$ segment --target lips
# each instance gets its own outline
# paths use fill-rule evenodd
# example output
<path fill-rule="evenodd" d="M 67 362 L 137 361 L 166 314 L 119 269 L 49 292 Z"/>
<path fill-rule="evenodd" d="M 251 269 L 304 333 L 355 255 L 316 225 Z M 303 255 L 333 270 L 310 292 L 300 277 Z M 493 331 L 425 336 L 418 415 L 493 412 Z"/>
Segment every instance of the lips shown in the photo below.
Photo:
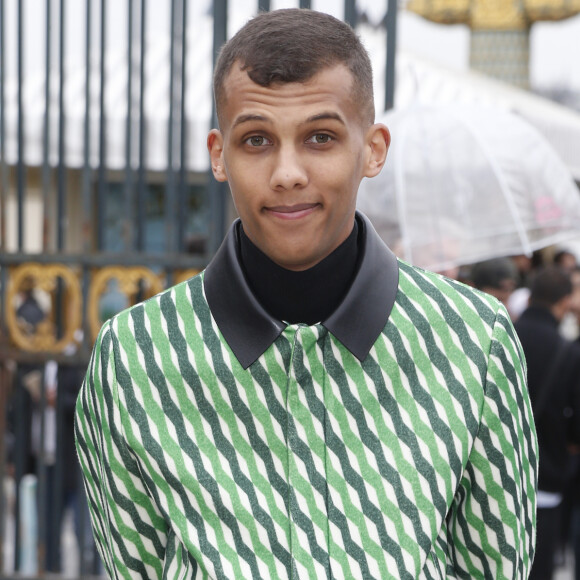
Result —
<path fill-rule="evenodd" d="M 298 204 L 287 206 L 271 206 L 265 208 L 268 213 L 280 219 L 287 220 L 295 220 L 303 218 L 314 212 L 319 207 L 319 203 L 304 203 L 302 204 Z"/>

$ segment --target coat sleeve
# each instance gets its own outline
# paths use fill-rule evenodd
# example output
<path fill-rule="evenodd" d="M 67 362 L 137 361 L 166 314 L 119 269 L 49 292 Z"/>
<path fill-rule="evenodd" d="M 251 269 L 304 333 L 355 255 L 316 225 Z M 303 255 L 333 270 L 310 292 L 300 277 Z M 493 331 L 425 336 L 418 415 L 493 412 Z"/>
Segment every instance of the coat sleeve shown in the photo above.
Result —
<path fill-rule="evenodd" d="M 162 578 L 167 532 L 166 524 L 150 495 L 140 475 L 139 467 L 128 447 L 124 436 L 121 418 L 115 359 L 115 340 L 109 323 L 105 323 L 95 345 L 85 379 L 77 401 L 75 423 L 77 450 L 83 475 L 96 543 L 109 578 Z"/>
<path fill-rule="evenodd" d="M 526 363 L 521 347 L 506 310 L 501 306 L 495 321 L 489 356 L 484 396 L 478 433 L 474 441 L 467 465 L 448 517 L 448 542 L 454 577 L 474 579 L 528 579 L 535 547 L 535 531 L 538 454 L 537 440 L 526 382 Z"/>

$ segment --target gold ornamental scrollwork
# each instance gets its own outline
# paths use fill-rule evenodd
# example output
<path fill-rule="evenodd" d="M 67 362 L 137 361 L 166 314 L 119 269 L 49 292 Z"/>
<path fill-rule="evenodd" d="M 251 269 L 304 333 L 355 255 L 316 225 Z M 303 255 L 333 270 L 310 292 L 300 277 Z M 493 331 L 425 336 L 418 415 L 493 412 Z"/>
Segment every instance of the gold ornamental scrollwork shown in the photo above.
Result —
<path fill-rule="evenodd" d="M 7 289 L 6 306 L 6 322 L 11 339 L 17 347 L 30 352 L 44 352 L 59 353 L 75 341 L 75 332 L 81 328 L 82 320 L 81 308 L 82 302 L 82 296 L 80 284 L 76 273 L 70 268 L 61 264 L 49 264 L 28 263 L 15 267 L 11 272 Z M 16 306 L 20 294 L 25 291 L 42 292 L 52 304 L 56 297 L 59 279 L 63 281 L 64 302 L 66 306 L 66 316 L 63 317 L 64 327 L 60 329 L 60 339 L 57 333 L 57 327 L 54 317 L 54 308 L 49 307 L 44 316 L 37 324 L 31 325 L 18 316 Z"/>
<path fill-rule="evenodd" d="M 96 339 L 104 320 L 101 320 L 100 311 L 100 300 L 107 292 L 110 281 L 114 280 L 118 281 L 118 291 L 127 298 L 129 304 L 133 304 L 138 293 L 143 292 L 143 300 L 163 291 L 163 285 L 157 274 L 145 267 L 126 267 L 114 266 L 99 269 L 93 277 L 90 287 L 87 309 L 89 327 L 93 341 Z"/>

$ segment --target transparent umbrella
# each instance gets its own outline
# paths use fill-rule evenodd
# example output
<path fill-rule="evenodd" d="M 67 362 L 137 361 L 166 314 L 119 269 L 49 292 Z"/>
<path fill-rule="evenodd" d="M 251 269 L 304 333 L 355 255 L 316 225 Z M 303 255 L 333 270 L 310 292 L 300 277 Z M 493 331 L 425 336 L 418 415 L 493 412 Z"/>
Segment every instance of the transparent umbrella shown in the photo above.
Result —
<path fill-rule="evenodd" d="M 388 112 L 378 119 L 391 129 L 392 141 L 386 166 L 378 177 L 363 180 L 359 191 L 358 206 L 371 220 L 380 235 L 396 254 L 414 264 L 431 270 L 440 271 L 494 257 L 530 253 L 534 250 L 580 236 L 580 192 L 567 168 L 541 134 L 525 121 L 513 114 L 498 110 L 472 106 L 432 106 L 418 105 L 405 110 Z"/>

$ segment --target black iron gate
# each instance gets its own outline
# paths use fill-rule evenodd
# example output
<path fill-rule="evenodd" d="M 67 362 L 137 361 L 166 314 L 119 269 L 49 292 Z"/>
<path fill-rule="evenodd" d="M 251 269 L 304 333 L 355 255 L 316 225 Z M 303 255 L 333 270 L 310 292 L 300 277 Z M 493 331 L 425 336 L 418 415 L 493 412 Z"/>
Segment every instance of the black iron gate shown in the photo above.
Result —
<path fill-rule="evenodd" d="M 91 348 L 102 322 L 114 313 L 194 274 L 205 266 L 217 248 L 232 216 L 225 187 L 210 178 L 204 150 L 205 137 L 214 119 L 210 85 L 213 61 L 231 26 L 227 0 L 201 2 L 140 0 L 0 0 L 0 577 L 43 576 L 49 572 L 87 577 L 101 572 L 87 524 L 88 517 L 72 443 L 72 412 Z M 385 0 L 386 46 L 385 109 L 393 104 L 396 0 Z M 344 19 L 355 26 L 360 15 L 354 0 L 335 1 L 343 10 Z M 269 0 L 259 0 L 253 11 L 271 9 Z M 300 0 L 299 7 L 312 8 L 310 1 Z"/>

